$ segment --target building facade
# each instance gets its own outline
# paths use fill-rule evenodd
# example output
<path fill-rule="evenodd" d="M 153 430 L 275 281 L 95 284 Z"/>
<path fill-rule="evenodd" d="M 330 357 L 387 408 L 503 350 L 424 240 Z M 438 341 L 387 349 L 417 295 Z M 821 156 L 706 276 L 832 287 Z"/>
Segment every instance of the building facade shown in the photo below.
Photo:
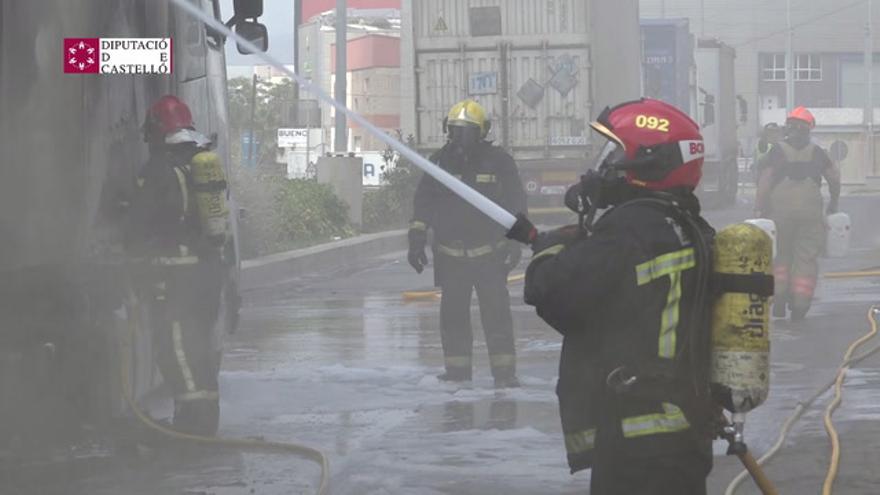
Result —
<path fill-rule="evenodd" d="M 864 55 L 867 45 L 873 53 L 874 43 L 868 31 L 869 1 L 841 3 L 821 0 L 791 0 L 794 94 L 793 102 L 786 101 L 786 61 L 788 14 L 786 1 L 744 0 L 733 2 L 721 0 L 640 0 L 641 18 L 688 18 L 695 37 L 716 38 L 736 48 L 736 91 L 748 104 L 748 119 L 740 128 L 740 141 L 746 153 L 751 149 L 759 131 L 764 124 L 784 120 L 784 109 L 801 105 L 818 111 L 826 119 L 818 118 L 817 138 L 824 144 L 822 133 L 839 138 L 847 133 L 851 150 L 858 154 L 859 159 L 843 164 L 844 177 L 854 183 L 880 174 L 880 166 L 864 162 L 861 148 L 867 147 L 865 114 L 862 110 L 867 106 L 867 73 Z M 873 106 L 880 104 L 880 60 L 875 53 L 873 75 Z M 872 11 L 873 24 L 880 27 L 880 5 Z"/>
<path fill-rule="evenodd" d="M 388 133 L 396 134 L 400 126 L 401 101 L 400 97 L 400 0 L 349 0 L 347 43 L 347 106 Z M 332 96 L 335 82 L 335 0 L 303 1 L 303 24 L 299 27 L 298 46 L 301 74 Z M 347 150 L 355 152 L 382 152 L 386 146 L 355 123 L 349 120 Z M 327 150 L 333 150 L 335 109 L 325 103 L 319 103 L 324 138 Z M 302 92 L 300 99 L 316 99 L 314 95 Z"/>

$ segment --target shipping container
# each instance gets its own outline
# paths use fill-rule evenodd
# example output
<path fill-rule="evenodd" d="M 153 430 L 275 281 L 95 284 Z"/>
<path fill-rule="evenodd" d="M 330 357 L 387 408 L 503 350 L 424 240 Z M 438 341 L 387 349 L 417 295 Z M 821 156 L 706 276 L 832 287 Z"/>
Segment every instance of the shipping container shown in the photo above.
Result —
<path fill-rule="evenodd" d="M 588 166 L 592 143 L 588 123 L 604 106 L 618 103 L 610 98 L 631 99 L 639 94 L 638 63 L 639 57 L 637 1 L 619 2 L 618 9 L 604 9 L 602 15 L 616 17 L 599 19 L 591 1 L 561 0 L 536 2 L 531 0 L 439 0 L 404 2 L 402 10 L 403 50 L 412 49 L 412 56 L 402 56 L 404 79 L 412 85 L 413 110 L 412 129 L 419 150 L 428 152 L 438 149 L 446 142 L 442 122 L 451 106 L 462 99 L 473 98 L 486 108 L 492 124 L 490 139 L 510 152 L 517 161 L 532 206 L 561 207 L 561 195 Z M 618 22 L 625 33 L 629 27 L 633 38 L 616 42 L 604 33 L 600 40 L 594 39 L 594 24 Z M 617 65 L 634 65 L 636 70 L 615 70 Z M 613 56 L 594 56 L 600 47 Z M 608 61 L 607 66 L 597 66 L 597 60 Z"/>
<path fill-rule="evenodd" d="M 643 79 L 643 96 L 658 99 L 673 105 L 693 116 L 695 97 L 694 81 L 695 77 L 694 41 L 690 29 L 688 19 L 660 19 L 656 20 L 642 19 L 641 23 Z"/>
<path fill-rule="evenodd" d="M 700 126 L 704 138 L 706 154 L 699 194 L 708 206 L 730 205 L 735 201 L 738 185 L 738 171 L 737 108 L 734 81 L 735 49 L 717 40 L 693 40 L 687 19 L 641 19 L 643 54 L 643 95 L 661 100 L 676 106 L 690 115 Z"/>

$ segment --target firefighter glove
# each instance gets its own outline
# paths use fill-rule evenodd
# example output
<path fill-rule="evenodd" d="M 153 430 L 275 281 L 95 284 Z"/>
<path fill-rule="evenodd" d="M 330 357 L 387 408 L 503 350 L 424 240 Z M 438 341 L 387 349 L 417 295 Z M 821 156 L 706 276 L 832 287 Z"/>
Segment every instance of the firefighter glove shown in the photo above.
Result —
<path fill-rule="evenodd" d="M 538 234 L 537 230 L 535 227 L 523 213 L 516 214 L 516 222 L 506 234 L 506 237 L 524 244 L 532 244 L 535 240 Z"/>
<path fill-rule="evenodd" d="M 409 247 L 407 258 L 410 265 L 415 269 L 417 273 L 422 273 L 423 269 L 427 265 L 428 261 L 425 251 L 427 240 L 427 233 L 425 229 L 415 228 L 411 228 L 408 233 Z"/>
<path fill-rule="evenodd" d="M 505 260 L 505 264 L 507 271 L 511 271 L 518 266 L 522 258 L 522 251 L 521 247 L 518 243 L 514 242 L 509 242 L 506 248 L 507 250 Z"/>
<path fill-rule="evenodd" d="M 562 245 L 567 246 L 579 239 L 583 238 L 584 232 L 580 226 L 576 225 L 568 225 L 558 229 L 538 234 L 536 239 L 532 245 L 533 252 L 536 254 L 556 245 Z"/>

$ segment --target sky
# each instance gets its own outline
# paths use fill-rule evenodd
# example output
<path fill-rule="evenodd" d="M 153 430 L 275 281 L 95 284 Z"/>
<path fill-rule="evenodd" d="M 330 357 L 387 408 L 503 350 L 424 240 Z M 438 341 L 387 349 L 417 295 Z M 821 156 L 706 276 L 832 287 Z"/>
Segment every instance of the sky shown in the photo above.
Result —
<path fill-rule="evenodd" d="M 294 52 L 293 28 L 294 22 L 294 2 L 290 0 L 264 0 L 264 14 L 258 21 L 267 26 L 269 37 L 269 53 L 279 59 L 286 64 L 293 64 Z M 254 64 L 263 65 L 256 57 L 238 54 L 235 42 L 227 42 L 226 47 L 227 65 L 229 69 L 229 77 L 244 76 L 249 76 L 253 73 L 251 68 Z M 233 11 L 233 0 L 220 0 L 221 11 L 224 22 L 231 18 Z"/>

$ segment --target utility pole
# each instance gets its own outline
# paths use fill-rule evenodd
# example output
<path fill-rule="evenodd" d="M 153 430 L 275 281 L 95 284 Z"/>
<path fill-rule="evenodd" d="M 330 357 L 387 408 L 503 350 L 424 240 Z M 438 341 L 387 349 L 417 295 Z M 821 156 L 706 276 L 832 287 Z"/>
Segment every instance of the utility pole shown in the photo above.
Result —
<path fill-rule="evenodd" d="M 786 9 L 787 15 L 787 33 L 786 66 L 786 103 L 787 113 L 789 113 L 795 108 L 794 100 L 795 96 L 794 75 L 793 31 L 791 19 L 791 0 L 787 0 L 787 5 Z"/>
<path fill-rule="evenodd" d="M 248 160 L 247 162 L 249 167 L 253 167 L 255 163 L 256 148 L 255 143 L 255 134 L 254 130 L 255 126 L 256 99 L 257 91 L 257 84 L 258 78 L 256 73 L 254 73 L 252 80 L 251 106 L 249 137 Z"/>
<path fill-rule="evenodd" d="M 294 24 L 293 28 L 294 54 L 294 70 L 297 74 L 301 73 L 299 50 L 299 33 L 300 25 L 302 22 L 302 0 L 294 0 Z M 297 107 L 300 97 L 299 99 L 300 90 L 298 82 L 293 81 L 294 95 L 294 106 Z"/>
<path fill-rule="evenodd" d="M 335 80 L 335 100 L 345 107 L 347 104 L 346 92 L 347 88 L 347 0 L 336 0 L 336 57 Z M 347 124 L 345 114 L 339 111 L 335 111 L 335 152 L 343 152 L 347 151 Z"/>
<path fill-rule="evenodd" d="M 700 0 L 700 15 L 701 19 L 700 24 L 700 38 L 705 39 L 705 11 L 704 6 L 705 0 Z"/>
<path fill-rule="evenodd" d="M 866 175 L 873 175 L 875 163 L 875 149 L 873 125 L 874 116 L 873 75 L 873 43 L 872 0 L 868 0 L 868 17 L 866 25 L 865 50 L 864 57 L 866 88 L 866 95 L 864 111 L 866 152 L 866 158 L 867 165 L 865 171 Z"/>

